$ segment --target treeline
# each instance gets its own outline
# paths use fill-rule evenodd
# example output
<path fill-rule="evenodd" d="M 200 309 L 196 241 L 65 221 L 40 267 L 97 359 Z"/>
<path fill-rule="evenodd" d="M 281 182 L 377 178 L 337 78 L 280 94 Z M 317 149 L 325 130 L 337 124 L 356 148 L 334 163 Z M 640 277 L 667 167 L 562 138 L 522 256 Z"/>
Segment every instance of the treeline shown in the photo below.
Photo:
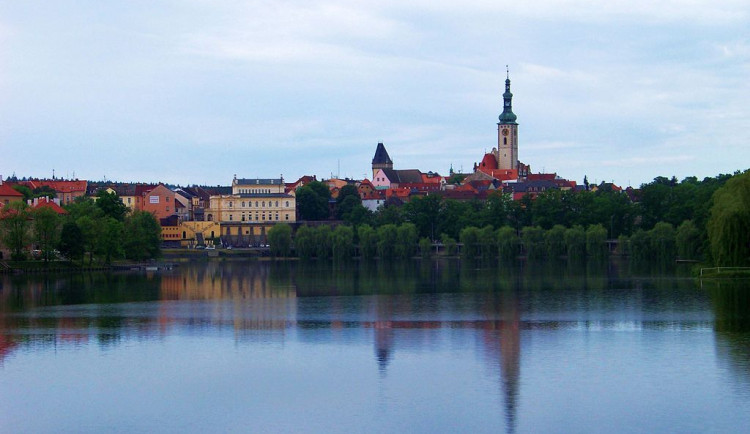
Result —
<path fill-rule="evenodd" d="M 0 240 L 11 253 L 11 260 L 18 261 L 28 259 L 29 245 L 38 258 L 47 262 L 61 256 L 69 260 L 93 265 L 94 261 L 98 263 L 109 264 L 115 259 L 125 258 L 138 261 L 156 258 L 161 255 L 161 229 L 159 223 L 151 213 L 140 211 L 129 212 L 116 193 L 100 191 L 95 200 L 89 197 L 80 197 L 64 207 L 68 214 L 60 215 L 49 207 L 31 208 L 22 201 L 11 202 L 3 207 L 0 213 Z"/>
<path fill-rule="evenodd" d="M 699 180 L 692 176 L 679 181 L 675 178 L 658 177 L 638 189 L 626 193 L 604 183 L 595 191 L 573 191 L 549 190 L 532 199 L 529 195 L 515 202 L 508 195 L 493 191 L 485 201 L 459 201 L 443 199 L 439 193 L 415 198 L 403 205 L 394 200 L 373 213 L 361 205 L 355 186 L 341 188 L 332 216 L 325 206 L 330 196 L 324 185 L 309 184 L 298 191 L 298 206 L 303 220 L 320 220 L 336 218 L 346 223 L 345 229 L 300 228 L 294 238 L 295 249 L 300 257 L 331 257 L 344 255 L 355 248 L 344 245 L 350 241 L 358 247 L 362 257 L 379 256 L 399 256 L 394 248 L 386 249 L 395 230 L 397 243 L 409 243 L 398 252 L 422 252 L 426 246 L 441 241 L 449 255 L 456 244 L 463 244 L 462 254 L 471 257 L 507 257 L 525 255 L 530 258 L 550 257 L 587 258 L 607 256 L 609 240 L 617 240 L 619 253 L 627 254 L 637 261 L 671 263 L 674 259 L 701 260 L 722 265 L 747 264 L 750 260 L 750 235 L 748 172 L 720 175 Z M 269 238 L 272 249 L 275 242 Z"/>

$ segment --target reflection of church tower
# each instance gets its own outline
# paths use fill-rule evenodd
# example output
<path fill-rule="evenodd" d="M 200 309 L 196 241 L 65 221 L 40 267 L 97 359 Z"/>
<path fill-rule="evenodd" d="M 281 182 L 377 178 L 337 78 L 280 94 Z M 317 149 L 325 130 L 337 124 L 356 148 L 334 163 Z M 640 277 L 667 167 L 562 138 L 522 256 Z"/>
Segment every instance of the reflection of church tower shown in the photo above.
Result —
<path fill-rule="evenodd" d="M 372 160 L 372 165 L 373 179 L 375 174 L 378 169 L 393 169 L 393 163 L 388 154 L 382 142 L 379 142 L 377 146 L 375 154 Z"/>
<path fill-rule="evenodd" d="M 505 82 L 505 91 L 503 94 L 503 112 L 499 115 L 498 130 L 498 144 L 496 157 L 498 162 L 498 169 L 518 169 L 518 125 L 516 121 L 517 117 L 512 110 L 512 98 L 513 94 L 510 91 L 510 80 L 508 75 Z"/>
<path fill-rule="evenodd" d="M 381 375 L 385 375 L 387 366 L 392 356 L 392 351 L 394 335 L 391 319 L 393 310 L 392 299 L 389 297 L 381 296 L 376 299 L 376 320 L 374 324 L 374 335 L 375 353 L 379 371 Z"/>
<path fill-rule="evenodd" d="M 499 355 L 501 385 L 506 423 L 506 432 L 511 433 L 515 432 L 520 380 L 521 341 L 520 336 L 520 311 L 515 294 L 504 294 L 500 300 L 493 300 L 487 304 L 493 312 L 489 312 L 492 316 L 501 319 L 492 321 L 487 321 L 485 329 L 485 342 L 487 354 L 492 357 L 493 365 Z"/>

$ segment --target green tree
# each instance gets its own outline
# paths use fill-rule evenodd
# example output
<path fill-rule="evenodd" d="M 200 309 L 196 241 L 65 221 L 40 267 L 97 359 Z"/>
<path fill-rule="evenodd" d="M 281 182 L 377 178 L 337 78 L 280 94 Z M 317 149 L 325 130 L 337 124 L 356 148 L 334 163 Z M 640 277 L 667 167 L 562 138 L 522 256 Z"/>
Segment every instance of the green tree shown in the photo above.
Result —
<path fill-rule="evenodd" d="M 521 236 L 525 252 L 528 259 L 533 260 L 543 257 L 545 252 L 544 243 L 544 231 L 541 227 L 535 226 L 527 226 L 522 229 Z"/>
<path fill-rule="evenodd" d="M 32 191 L 34 198 L 40 198 L 45 197 L 49 199 L 53 199 L 57 197 L 57 192 L 50 186 L 45 185 L 36 188 Z"/>
<path fill-rule="evenodd" d="M 17 261 L 24 260 L 26 256 L 25 251 L 30 241 L 30 213 L 28 205 L 21 201 L 11 201 L 0 210 L 0 239 L 3 243 L 11 252 L 11 259 Z"/>
<path fill-rule="evenodd" d="M 73 221 L 68 221 L 63 224 L 61 231 L 60 240 L 58 248 L 62 255 L 72 261 L 81 260 L 85 251 L 83 235 L 77 224 Z"/>
<path fill-rule="evenodd" d="M 425 259 L 430 258 L 432 255 L 432 243 L 429 238 L 425 237 L 424 237 L 419 240 L 419 249 L 421 257 Z"/>
<path fill-rule="evenodd" d="M 33 199 L 34 195 L 31 189 L 27 186 L 19 184 L 17 184 L 12 186 L 13 189 L 20 193 L 24 195 L 23 201 L 26 202 Z"/>
<path fill-rule="evenodd" d="M 285 223 L 280 223 L 275 225 L 269 230 L 267 235 L 271 254 L 277 257 L 285 257 L 289 256 L 291 249 L 291 238 L 292 230 L 291 226 Z"/>
<path fill-rule="evenodd" d="M 410 258 L 414 256 L 414 252 L 418 242 L 418 235 L 416 226 L 412 223 L 402 223 L 397 230 L 397 241 L 395 247 L 395 255 L 404 259 Z"/>
<path fill-rule="evenodd" d="M 491 259 L 496 257 L 497 251 L 497 242 L 495 229 L 489 224 L 480 229 L 478 234 L 479 236 L 480 254 L 483 259 Z"/>
<path fill-rule="evenodd" d="M 41 253 L 41 255 L 45 263 L 49 263 L 50 259 L 54 258 L 54 250 L 57 246 L 59 238 L 60 222 L 60 217 L 55 211 L 48 207 L 42 207 L 32 211 L 34 240 Z"/>
<path fill-rule="evenodd" d="M 315 254 L 315 230 L 308 226 L 301 226 L 296 231 L 294 239 L 294 245 L 296 254 L 302 259 L 306 260 L 312 258 Z"/>
<path fill-rule="evenodd" d="M 724 186 L 715 191 L 713 198 L 713 205 L 710 212 L 710 218 L 707 226 L 711 252 L 714 263 L 718 266 L 745 266 L 750 264 L 750 170 L 729 179 Z"/>
<path fill-rule="evenodd" d="M 516 230 L 509 226 L 503 226 L 497 230 L 496 237 L 498 248 L 498 254 L 501 260 L 506 261 L 514 260 L 518 256 L 521 243 Z"/>
<path fill-rule="evenodd" d="M 82 215 L 75 221 L 81 232 L 84 249 L 89 255 L 89 265 L 92 265 L 93 261 L 93 257 L 97 247 L 98 240 L 102 231 L 102 223 L 104 219 L 103 214 L 96 217 L 89 215 Z"/>
<path fill-rule="evenodd" d="M 378 256 L 382 259 L 389 259 L 393 258 L 395 252 L 395 248 L 398 242 L 398 227 L 394 224 L 386 224 L 377 228 L 377 244 Z"/>
<path fill-rule="evenodd" d="M 375 257 L 377 253 L 377 233 L 370 225 L 364 224 L 358 227 L 358 233 L 360 253 L 363 259 L 371 259 Z"/>
<path fill-rule="evenodd" d="M 566 229 L 563 225 L 555 225 L 545 233 L 545 245 L 548 256 L 552 258 L 559 258 L 567 253 L 567 247 L 565 243 L 565 235 Z"/>
<path fill-rule="evenodd" d="M 327 225 L 322 225 L 315 228 L 315 254 L 318 259 L 326 259 L 330 258 L 332 253 L 331 236 L 331 227 Z"/>
<path fill-rule="evenodd" d="M 446 256 L 455 256 L 457 248 L 457 244 L 456 240 L 449 235 L 444 232 L 441 236 L 441 242 L 444 247 L 444 252 Z"/>
<path fill-rule="evenodd" d="M 128 210 L 127 206 L 122 201 L 116 192 L 109 192 L 106 190 L 98 190 L 96 197 L 97 197 L 96 204 L 105 216 L 111 217 L 120 222 L 124 221 Z"/>
<path fill-rule="evenodd" d="M 462 256 L 467 259 L 476 259 L 481 255 L 480 234 L 480 230 L 473 226 L 468 226 L 461 230 L 460 235 L 460 240 L 462 244 Z"/>
<path fill-rule="evenodd" d="M 597 224 L 595 225 L 590 225 L 586 231 L 586 252 L 588 257 L 597 260 L 605 259 L 608 255 L 607 236 L 607 231 L 602 224 Z"/>
<path fill-rule="evenodd" d="M 122 243 L 124 228 L 124 224 L 112 217 L 107 216 L 101 220 L 101 228 L 97 242 L 97 252 L 103 259 L 105 264 L 110 265 L 113 258 L 118 258 L 122 256 L 124 252 Z M 150 253 L 150 258 L 155 258 L 159 256 L 159 243 L 157 243 L 155 253 L 152 246 Z"/>
<path fill-rule="evenodd" d="M 691 220 L 685 220 L 676 230 L 675 238 L 677 249 L 678 258 L 690 260 L 699 258 L 702 241 L 700 236 L 700 232 Z"/>
<path fill-rule="evenodd" d="M 352 258 L 354 250 L 354 231 L 352 227 L 343 225 L 338 225 L 330 234 L 333 258 L 336 260 L 347 260 Z"/>
<path fill-rule="evenodd" d="M 402 207 L 405 218 L 416 226 L 419 236 L 435 239 L 442 213 L 443 213 L 444 202 L 442 196 L 438 194 L 431 194 L 426 196 L 416 197 Z"/>
<path fill-rule="evenodd" d="M 636 264 L 644 264 L 653 259 L 652 244 L 650 241 L 650 236 L 648 232 L 638 228 L 629 239 L 630 253 L 631 257 Z"/>
<path fill-rule="evenodd" d="M 319 181 L 313 181 L 296 190 L 296 206 L 302 220 L 308 220 L 315 221 L 327 219 L 329 216 L 329 208 L 328 203 L 331 196 L 327 185 Z"/>
<path fill-rule="evenodd" d="M 125 220 L 124 231 L 125 244 L 124 246 L 125 256 L 129 259 L 139 261 L 156 258 L 160 257 L 161 253 L 160 247 L 161 241 L 161 228 L 153 214 L 143 211 L 135 211 Z"/>
<path fill-rule="evenodd" d="M 651 250 L 654 255 L 654 259 L 660 264 L 666 264 L 674 260 L 676 255 L 675 236 L 675 230 L 671 223 L 663 222 L 658 222 L 649 232 L 651 246 Z"/>
<path fill-rule="evenodd" d="M 336 217 L 341 220 L 346 220 L 345 216 L 349 215 L 357 205 L 361 205 L 361 199 L 357 187 L 348 183 L 340 189 L 336 201 Z"/>
<path fill-rule="evenodd" d="M 569 261 L 583 261 L 586 256 L 586 233 L 580 225 L 576 225 L 571 228 L 565 230 L 564 238 L 567 256 Z"/>

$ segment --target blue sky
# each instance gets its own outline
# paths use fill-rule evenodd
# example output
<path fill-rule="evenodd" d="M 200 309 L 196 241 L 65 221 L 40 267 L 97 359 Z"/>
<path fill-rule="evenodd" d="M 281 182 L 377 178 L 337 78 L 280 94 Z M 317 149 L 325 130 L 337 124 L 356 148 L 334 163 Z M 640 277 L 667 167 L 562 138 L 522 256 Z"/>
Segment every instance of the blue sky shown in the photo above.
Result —
<path fill-rule="evenodd" d="M 750 168 L 750 3 L 743 1 L 560 0 L 522 1 L 487 0 L 345 1 L 131 1 L 127 2 L 0 0 L 0 175 L 75 176 L 81 179 L 212 184 L 228 184 L 232 177 L 283 177 L 289 181 L 306 174 L 360 178 L 370 174 L 370 163 L 378 141 L 383 141 L 397 169 L 415 168 L 447 174 L 449 166 L 466 171 L 496 144 L 496 122 L 501 110 L 506 63 L 510 67 L 514 112 L 518 115 L 520 161 L 573 180 L 607 181 L 636 186 L 657 176 L 709 176 Z"/>

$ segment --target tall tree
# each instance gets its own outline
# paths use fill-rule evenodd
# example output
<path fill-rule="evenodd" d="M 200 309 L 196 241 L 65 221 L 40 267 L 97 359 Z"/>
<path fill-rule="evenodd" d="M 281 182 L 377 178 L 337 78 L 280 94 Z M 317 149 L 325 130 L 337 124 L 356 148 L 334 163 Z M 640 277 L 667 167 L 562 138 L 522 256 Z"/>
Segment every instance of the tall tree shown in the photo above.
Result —
<path fill-rule="evenodd" d="M 3 243 L 11 252 L 11 259 L 16 261 L 26 259 L 25 251 L 30 241 L 30 213 L 28 205 L 21 201 L 12 201 L 5 205 L 0 211 L 0 239 Z"/>
<path fill-rule="evenodd" d="M 58 248 L 62 255 L 72 261 L 82 258 L 85 251 L 84 244 L 83 235 L 77 224 L 73 221 L 66 221 L 62 227 Z"/>
<path fill-rule="evenodd" d="M 155 217 L 151 213 L 143 211 L 135 211 L 125 220 L 124 231 L 125 244 L 124 247 L 126 257 L 133 260 L 139 261 L 149 259 L 158 258 L 161 254 L 160 246 L 161 240 L 161 228 Z"/>
<path fill-rule="evenodd" d="M 291 248 L 291 239 L 292 227 L 285 223 L 280 223 L 273 226 L 268 232 L 268 240 L 270 247 L 271 255 L 278 257 L 285 257 L 289 255 Z"/>
<path fill-rule="evenodd" d="M 708 223 L 708 235 L 713 259 L 715 264 L 719 266 L 745 266 L 750 264 L 750 170 L 728 180 L 725 185 L 717 190 L 713 197 L 713 205 Z"/>
<path fill-rule="evenodd" d="M 296 190 L 296 197 L 297 209 L 302 220 L 323 220 L 329 217 L 329 211 L 328 202 L 331 196 L 327 185 L 319 181 L 313 181 Z"/>
<path fill-rule="evenodd" d="M 105 190 L 100 190 L 95 197 L 97 197 L 96 204 L 102 211 L 105 215 L 113 218 L 118 221 L 123 222 L 128 211 L 127 207 L 121 200 L 119 196 L 116 192 L 109 192 Z"/>
<path fill-rule="evenodd" d="M 45 263 L 49 263 L 50 259 L 54 258 L 54 250 L 57 246 L 59 237 L 60 221 L 60 217 L 55 211 L 48 207 L 42 207 L 32 211 L 34 240 L 41 253 L 41 255 Z"/>

